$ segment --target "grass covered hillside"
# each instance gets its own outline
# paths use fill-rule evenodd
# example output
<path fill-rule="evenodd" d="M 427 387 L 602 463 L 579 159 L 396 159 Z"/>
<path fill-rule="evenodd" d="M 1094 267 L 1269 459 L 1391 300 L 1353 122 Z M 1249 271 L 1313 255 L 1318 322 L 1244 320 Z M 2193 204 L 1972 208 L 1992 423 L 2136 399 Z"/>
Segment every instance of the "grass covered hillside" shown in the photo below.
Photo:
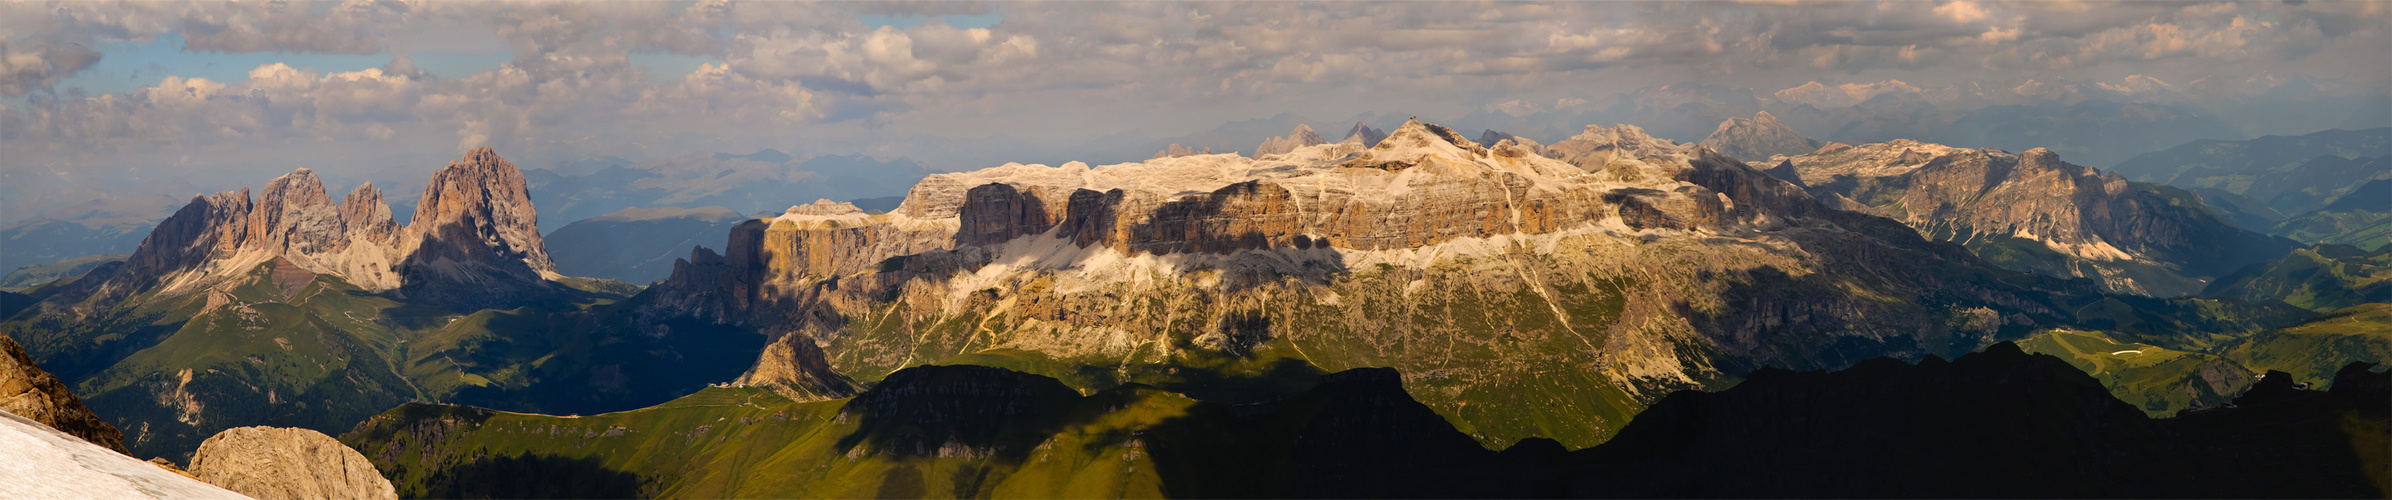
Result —
<path fill-rule="evenodd" d="M 2118 341 L 2102 331 L 2054 330 L 2038 333 L 2018 342 L 2019 347 L 2029 352 L 2055 356 L 2098 380 L 2115 396 L 2155 417 L 2165 417 L 2193 407 L 2226 403 L 2249 388 L 2255 379 L 2253 373 L 2237 364 L 2215 355 L 2174 350 L 2146 344 Z"/>
<path fill-rule="evenodd" d="M 920 366 L 900 370 L 854 398 L 800 403 L 761 389 L 715 387 L 653 408 L 588 416 L 532 415 L 460 406 L 411 404 L 377 415 L 341 437 L 393 480 L 403 497 L 635 497 L 904 498 L 1327 497 L 1408 498 L 1495 497 L 1921 497 L 1966 490 L 1993 496 L 2243 496 L 2360 497 L 2382 493 L 2384 457 L 2364 453 L 2384 443 L 2386 376 L 2359 362 L 2334 374 L 2345 379 L 2330 392 L 2297 389 L 2281 378 L 2264 381 L 2230 407 L 2163 419 L 2150 418 L 2062 359 L 2027 353 L 2006 342 L 1949 362 L 1933 356 L 1914 364 L 1879 357 L 1838 372 L 1756 371 L 1749 381 L 1719 392 L 1679 391 L 1659 400 L 1606 444 L 1573 451 L 1549 439 L 1527 439 L 1490 452 L 1406 393 L 1424 377 L 1383 368 L 1320 375 L 1286 398 L 1230 405 L 1136 383 L 1083 395 L 1053 378 L 979 366 Z"/>
<path fill-rule="evenodd" d="M 0 329 L 24 344 L 30 355 L 71 385 L 97 412 L 126 433 L 126 446 L 137 455 L 183 458 L 207 437 L 229 427 L 265 425 L 309 428 L 330 434 L 344 432 L 362 419 L 409 401 L 449 401 L 559 413 L 643 407 L 685 395 L 709 383 L 733 378 L 754 360 L 764 338 L 749 331 L 687 324 L 673 335 L 657 336 L 625 328 L 592 310 L 619 297 L 580 290 L 539 306 L 470 312 L 412 303 L 363 290 L 336 276 L 312 274 L 278 258 L 251 268 L 246 275 L 207 292 L 172 296 L 144 295 L 78 316 L 30 304 L 58 290 L 54 285 L 8 301 L 16 312 L 0 323 Z"/>
<path fill-rule="evenodd" d="M 2381 362 L 2392 359 L 2392 304 L 2370 303 L 2341 309 L 2303 323 L 2259 334 L 2222 347 L 2219 351 L 2222 356 L 2257 372 L 2273 370 L 2287 372 L 2301 382 L 2331 383 L 2336 369 L 2350 361 Z"/>
<path fill-rule="evenodd" d="M 2321 312 L 2331 311 L 2369 302 L 2392 302 L 2392 247 L 2379 248 L 2371 252 L 2349 245 L 2325 244 L 2311 248 L 2297 250 L 2283 257 L 2245 267 L 2210 284 L 2202 295 L 2217 297 L 2233 297 L 2257 302 L 2278 301 Z"/>

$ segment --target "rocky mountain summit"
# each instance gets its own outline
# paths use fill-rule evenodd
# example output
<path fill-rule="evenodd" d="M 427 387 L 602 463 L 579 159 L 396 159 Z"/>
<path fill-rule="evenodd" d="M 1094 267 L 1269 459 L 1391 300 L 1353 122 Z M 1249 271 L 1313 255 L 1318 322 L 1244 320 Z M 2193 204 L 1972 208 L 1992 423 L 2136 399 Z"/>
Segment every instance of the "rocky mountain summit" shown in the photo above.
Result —
<path fill-rule="evenodd" d="M 2237 228 L 2204 209 L 2198 198 L 2172 187 L 2131 182 L 2119 175 L 2062 161 L 2056 153 L 2040 148 L 2016 154 L 1994 149 L 1965 149 L 1905 140 L 1829 149 L 1810 154 L 1774 157 L 1772 161 L 1792 166 L 1810 192 L 1832 207 L 1880 215 L 1906 223 L 1928 238 L 1960 243 L 2001 267 L 2056 276 L 2094 278 L 2110 291 L 2165 297 L 2197 293 L 2211 279 L 2291 250 L 2293 242 Z"/>
<path fill-rule="evenodd" d="M 312 171 L 303 167 L 269 182 L 254 202 L 248 189 L 199 196 L 159 225 L 122 266 L 100 271 L 47 301 L 62 308 L 96 298 L 102 307 L 139 293 L 190 294 L 228 283 L 257 265 L 282 259 L 309 273 L 337 276 L 367 291 L 397 290 L 400 295 L 443 303 L 500 305 L 519 302 L 548 288 L 547 280 L 559 277 L 545 252 L 521 173 L 488 148 L 477 148 L 434 174 L 409 225 L 399 226 L 377 188 L 366 182 L 335 206 Z"/>
<path fill-rule="evenodd" d="M 557 344 L 531 337 L 557 325 L 595 324 L 595 320 L 557 317 L 491 322 L 490 308 L 528 316 L 569 313 L 611 294 L 629 295 L 636 287 L 558 275 L 546 254 L 523 178 L 509 162 L 483 147 L 436 171 L 409 225 L 398 224 L 376 187 L 364 184 L 336 203 L 313 172 L 302 168 L 268 182 L 254 199 L 247 189 L 200 196 L 160 224 L 124 262 L 100 265 L 82 278 L 9 298 L 12 314 L 0 321 L 3 330 L 124 434 L 124 447 L 140 455 L 179 458 L 222 429 L 262 424 L 336 431 L 391 405 L 415 399 L 498 393 L 531 383 L 522 375 L 497 375 L 519 361 L 489 355 L 489 351 L 526 352 L 557 370 L 580 370 L 589 350 L 549 358 Z"/>
<path fill-rule="evenodd" d="M 400 247 L 407 250 L 398 265 L 402 296 L 439 303 L 501 305 L 521 302 L 548 289 L 548 281 L 560 277 L 546 251 L 523 175 L 511 164 L 486 147 L 475 149 L 438 171 L 428 184 Z"/>
<path fill-rule="evenodd" d="M 1779 155 L 1798 155 L 1819 151 L 1821 142 L 1800 135 L 1766 111 L 1760 111 L 1752 119 L 1730 118 L 1722 122 L 1716 130 L 1698 144 L 1712 149 L 1724 155 L 1746 161 L 1760 161 Z"/>
<path fill-rule="evenodd" d="M 0 411 L 19 416 L 116 452 L 129 455 L 123 445 L 123 436 L 121 432 L 91 412 L 60 379 L 41 369 L 25 353 L 21 346 L 8 335 L 0 334 Z"/>
<path fill-rule="evenodd" d="M 1299 125 L 1287 136 L 1268 138 L 1255 148 L 1254 156 L 1259 157 L 1267 155 L 1288 153 L 1298 148 L 1328 143 L 1327 141 L 1307 125 Z"/>
<path fill-rule="evenodd" d="M 397 497 L 394 487 L 363 455 L 327 435 L 307 429 L 264 427 L 244 427 L 226 430 L 204 441 L 191 461 L 190 472 L 203 481 L 262 500 L 353 499 L 393 499 Z"/>
<path fill-rule="evenodd" d="M 1248 377 L 1277 363 L 1334 371 L 1367 366 L 1396 367 L 1416 396 L 1487 444 L 1545 435 L 1575 446 L 1597 442 L 1657 395 L 1765 366 L 1834 368 L 1876 355 L 1957 354 L 2062 316 L 2094 291 L 1991 269 L 1959 247 L 1931 243 L 1883 218 L 1824 209 L 1800 188 L 1705 148 L 1654 138 L 1634 126 L 1598 127 L 1549 147 L 1477 143 L 1448 128 L 1413 120 L 1369 148 L 1354 141 L 1307 146 L 1257 159 L 1233 154 L 1193 155 L 1106 166 L 1017 164 L 926 177 L 894 212 L 873 215 L 824 201 L 736 227 L 723 253 L 699 248 L 666 280 L 625 303 L 649 318 L 694 318 L 764 329 L 783 350 L 753 370 L 786 387 L 838 388 L 834 373 L 867 385 L 907 365 L 955 363 L 1024 367 L 1090 390 L 1133 381 L 1201 393 L 1205 377 Z"/>

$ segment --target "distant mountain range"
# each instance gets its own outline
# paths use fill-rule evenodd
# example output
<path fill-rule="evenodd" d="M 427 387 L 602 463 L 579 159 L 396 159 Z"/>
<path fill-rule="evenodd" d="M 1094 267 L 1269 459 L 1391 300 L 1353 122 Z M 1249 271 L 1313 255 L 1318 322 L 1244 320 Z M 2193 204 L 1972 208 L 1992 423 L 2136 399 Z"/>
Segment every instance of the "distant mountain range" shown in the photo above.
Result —
<path fill-rule="evenodd" d="M 2379 484 L 2352 442 L 2383 421 L 2384 376 L 2366 364 L 2392 351 L 2392 320 L 2380 295 L 2384 249 L 2301 244 L 2238 226 L 2193 193 L 2063 161 L 2052 149 L 2010 151 L 1905 140 L 1843 144 L 1806 139 L 1775 111 L 1713 123 L 1703 144 L 1683 144 L 1636 126 L 1583 126 L 1551 144 L 1506 130 L 1358 119 L 1336 141 L 1299 122 L 1239 140 L 1254 156 L 1175 141 L 1121 164 L 1008 165 L 934 174 L 908 162 L 759 152 L 694 155 L 640 165 L 606 158 L 525 171 L 484 147 L 434 172 L 404 223 L 370 183 L 335 201 L 307 168 L 248 189 L 196 197 L 154 228 L 126 258 L 0 297 L 0 329 L 122 434 L 132 454 L 178 458 L 225 429 L 264 424 L 339 433 L 409 496 L 1324 496 L 1920 496 L 1957 485 L 2001 496 L 2206 495 L 2350 496 Z M 2316 195 L 2314 215 L 2392 213 L 2365 190 L 2296 183 L 2272 192 Z M 2350 174 L 2366 164 L 2315 157 L 2291 167 Z M 1886 105 L 1908 90 L 1866 90 L 1852 106 Z M 2251 456 L 2276 457 L 2230 475 L 2219 468 Z"/>
<path fill-rule="evenodd" d="M 883 161 L 861 156 L 829 156 L 799 157 L 769 149 L 747 154 L 702 153 L 642 163 L 615 160 L 581 164 L 559 169 L 534 169 L 524 172 L 533 192 L 533 201 L 546 208 L 542 231 L 555 231 L 570 223 L 637 207 L 690 207 L 719 206 L 741 214 L 776 211 L 803 200 L 826 198 L 843 200 L 900 195 L 929 171 L 907 159 Z"/>
<path fill-rule="evenodd" d="M 724 248 L 729 229 L 750 217 L 719 206 L 694 208 L 631 208 L 569 224 L 546 235 L 560 274 L 593 277 L 644 285 L 670 276 L 674 260 L 686 256 L 692 247 Z"/>

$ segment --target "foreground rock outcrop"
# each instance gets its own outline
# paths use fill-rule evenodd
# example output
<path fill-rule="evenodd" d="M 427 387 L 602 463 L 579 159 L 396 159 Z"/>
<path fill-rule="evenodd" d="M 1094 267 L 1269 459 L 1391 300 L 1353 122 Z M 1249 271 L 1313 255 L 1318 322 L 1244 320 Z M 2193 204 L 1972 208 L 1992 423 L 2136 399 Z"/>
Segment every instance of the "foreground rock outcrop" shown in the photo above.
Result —
<path fill-rule="evenodd" d="M 37 366 L 12 337 L 0 333 L 0 410 L 25 418 L 116 452 L 129 455 L 123 444 L 123 433 L 93 413 L 71 391 L 61 380 Z"/>
<path fill-rule="evenodd" d="M 0 497 L 37 499 L 248 499 L 241 494 L 178 474 L 154 464 L 136 459 L 13 413 L 0 412 L 0 465 Z"/>
<path fill-rule="evenodd" d="M 243 427 L 226 430 L 204 441 L 191 460 L 190 472 L 203 481 L 262 500 L 301 499 L 396 499 L 395 488 L 364 456 L 329 436 L 307 429 L 264 427 Z"/>

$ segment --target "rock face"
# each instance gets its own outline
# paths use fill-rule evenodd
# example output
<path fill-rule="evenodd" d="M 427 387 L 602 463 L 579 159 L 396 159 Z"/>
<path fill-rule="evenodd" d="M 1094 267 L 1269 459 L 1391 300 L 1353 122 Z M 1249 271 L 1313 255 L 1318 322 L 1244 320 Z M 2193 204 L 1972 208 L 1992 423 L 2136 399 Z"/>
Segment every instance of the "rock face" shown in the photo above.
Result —
<path fill-rule="evenodd" d="M 768 388 L 794 401 L 813 401 L 843 398 L 855 395 L 858 389 L 849 379 L 832 369 L 813 339 L 800 335 L 787 335 L 765 347 L 756 365 L 733 383 L 739 386 Z"/>
<path fill-rule="evenodd" d="M 7 485 L 0 494 L 12 498 L 62 499 L 69 498 L 97 498 L 120 499 L 143 498 L 174 499 L 247 499 L 243 495 L 172 472 L 157 465 L 139 460 L 13 413 L 0 413 L 0 465 L 0 485 Z"/>
<path fill-rule="evenodd" d="M 337 205 L 330 200 L 321 181 L 306 167 L 270 181 L 254 203 L 247 189 L 197 197 L 154 229 L 124 265 L 97 279 L 84 280 L 49 301 L 63 306 L 97 296 L 100 308 L 146 290 L 174 296 L 201 291 L 227 282 L 259 264 L 282 259 L 310 273 L 337 276 L 369 292 L 394 290 L 408 297 L 459 304 L 505 305 L 549 289 L 546 280 L 558 277 L 544 249 L 522 176 L 514 166 L 482 147 L 437 172 L 420 201 L 411 227 L 397 224 L 380 191 L 369 183 L 359 186 Z"/>
<path fill-rule="evenodd" d="M 514 166 L 486 147 L 476 149 L 437 172 L 427 186 L 401 247 L 411 249 L 401 264 L 402 294 L 412 299 L 459 305 L 500 305 L 526 302 L 550 290 L 547 280 L 560 277 L 545 250 L 524 178 Z"/>
<path fill-rule="evenodd" d="M 1959 247 L 1929 243 L 1895 221 L 1823 208 L 1800 188 L 1705 148 L 1653 138 L 1634 126 L 1598 127 L 1544 149 L 1502 139 L 1490 148 L 1443 126 L 1414 121 L 1367 148 L 1356 141 L 1308 146 L 1266 157 L 1193 155 L 1098 167 L 1018 165 L 928 176 L 890 213 L 873 215 L 822 202 L 736 228 L 722 254 L 700 248 L 668 279 L 626 302 L 651 318 L 691 317 L 764 329 L 785 349 L 751 369 L 751 378 L 808 373 L 806 346 L 819 347 L 831 370 L 861 380 L 962 355 L 1036 356 L 1137 381 L 1187 356 L 1294 358 L 1328 371 L 1377 366 L 1441 377 L 1412 395 L 1456 421 L 1470 422 L 1484 444 L 1546 435 L 1574 447 L 1596 443 L 1654 395 L 1764 365 L 1825 369 L 1880 355 L 1954 354 L 1990 343 L 1997 333 L 2060 320 L 2082 286 L 1991 270 Z M 1573 394 L 1564 406 L 1502 396 L 1523 383 Z M 826 374 L 810 374 L 792 385 L 828 384 Z M 1577 374 L 1565 382 L 1533 378 L 1548 372 Z"/>
<path fill-rule="evenodd" d="M 1275 137 L 1267 139 L 1257 146 L 1254 156 L 1259 157 L 1267 155 L 1288 153 L 1298 148 L 1328 143 L 1325 139 L 1315 132 L 1307 125 L 1299 124 L 1289 135 L 1282 137 Z"/>
<path fill-rule="evenodd" d="M 130 454 L 124 449 L 122 433 L 90 411 L 60 379 L 40 369 L 10 335 L 0 334 L 0 410 L 41 424 L 121 454 Z"/>
<path fill-rule="evenodd" d="M 2093 278 L 2112 291 L 2165 297 L 2197 293 L 2211 279 L 2291 250 L 2292 242 L 2236 228 L 2208 213 L 2191 194 L 2161 185 L 2133 183 L 2116 174 L 2067 163 L 2049 150 L 2039 148 L 2016 154 L 1990 149 L 1964 149 L 1896 140 L 1780 159 L 1797 169 L 1813 195 L 1852 200 L 1847 207 L 1903 221 L 1928 238 L 1964 244 L 1999 266 L 2057 276 Z"/>
<path fill-rule="evenodd" d="M 226 430 L 204 441 L 192 459 L 190 471 L 202 481 L 263 500 L 340 498 L 347 499 L 396 499 L 395 489 L 364 456 L 333 438 L 312 430 L 268 427 L 245 427 Z"/>
<path fill-rule="evenodd" d="M 1818 141 L 1803 137 L 1766 111 L 1761 111 L 1752 119 L 1730 118 L 1722 122 L 1716 130 L 1697 145 L 1717 150 L 1722 155 L 1746 161 L 1762 161 L 1778 155 L 1798 155 L 1817 151 L 1821 145 Z"/>

